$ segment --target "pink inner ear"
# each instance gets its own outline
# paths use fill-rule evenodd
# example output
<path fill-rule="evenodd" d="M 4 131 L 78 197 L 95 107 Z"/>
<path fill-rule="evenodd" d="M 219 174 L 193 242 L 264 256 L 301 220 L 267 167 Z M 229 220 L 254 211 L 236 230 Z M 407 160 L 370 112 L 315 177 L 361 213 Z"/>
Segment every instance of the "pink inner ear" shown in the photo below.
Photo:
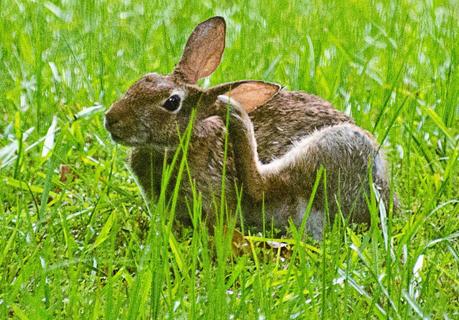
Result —
<path fill-rule="evenodd" d="M 254 81 L 245 83 L 239 85 L 235 88 L 226 93 L 225 95 L 235 100 L 249 113 L 255 110 L 260 106 L 263 105 L 271 99 L 279 90 L 279 86 L 267 83 L 259 82 Z"/>

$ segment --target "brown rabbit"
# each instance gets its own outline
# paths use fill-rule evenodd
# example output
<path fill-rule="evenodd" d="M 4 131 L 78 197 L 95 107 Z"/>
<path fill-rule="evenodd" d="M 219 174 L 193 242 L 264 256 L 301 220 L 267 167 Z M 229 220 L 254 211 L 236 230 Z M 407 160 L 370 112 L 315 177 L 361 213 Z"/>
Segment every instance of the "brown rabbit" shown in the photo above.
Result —
<path fill-rule="evenodd" d="M 105 117 L 105 124 L 113 139 L 117 142 L 133 147 L 129 161 L 131 167 L 148 198 L 159 193 L 164 160 L 170 161 L 172 152 L 179 144 L 179 135 L 184 132 L 189 122 L 193 109 L 197 111 L 188 152 L 188 165 L 197 188 L 203 196 L 203 210 L 210 224 L 213 220 L 213 200 L 218 200 L 222 178 L 225 125 L 225 120 L 221 108 L 221 101 L 217 101 L 218 96 L 223 95 L 230 96 L 236 101 L 235 105 L 243 107 L 250 117 L 256 143 L 250 147 L 258 146 L 250 157 L 240 152 L 238 144 L 234 144 L 237 156 L 246 157 L 252 161 L 254 153 L 262 163 L 268 163 L 275 159 L 286 159 L 284 155 L 305 137 L 321 129 L 353 122 L 349 117 L 334 108 L 327 102 L 315 96 L 300 92 L 281 91 L 278 85 L 257 81 L 241 81 L 224 84 L 205 90 L 195 86 L 197 80 L 210 75 L 219 64 L 225 45 L 225 23 L 222 17 L 214 17 L 198 25 L 188 39 L 182 58 L 170 75 L 164 76 L 152 73 L 145 76 L 135 83 L 120 100 L 112 105 Z M 252 186 L 240 176 L 246 169 L 239 170 L 240 159 L 236 159 L 238 166 L 234 168 L 234 160 L 230 152 L 226 176 L 227 182 L 226 199 L 230 207 L 234 207 L 236 198 L 234 189 L 239 177 L 243 185 Z M 184 215 L 180 219 L 186 219 L 185 201 L 191 197 L 191 184 L 186 178 L 182 184 L 183 196 L 180 203 L 183 207 L 176 210 Z M 259 203 L 254 203 L 251 210 L 244 212 L 248 224 L 255 225 L 261 223 L 261 212 L 257 210 Z M 359 214 L 357 221 L 368 220 L 368 212 Z M 260 196 L 256 197 L 248 190 L 250 196 L 256 201 Z M 335 158 L 335 162 L 341 162 L 340 158 Z M 347 207 L 341 209 L 346 213 Z M 366 174 L 365 167 L 361 172 Z"/>

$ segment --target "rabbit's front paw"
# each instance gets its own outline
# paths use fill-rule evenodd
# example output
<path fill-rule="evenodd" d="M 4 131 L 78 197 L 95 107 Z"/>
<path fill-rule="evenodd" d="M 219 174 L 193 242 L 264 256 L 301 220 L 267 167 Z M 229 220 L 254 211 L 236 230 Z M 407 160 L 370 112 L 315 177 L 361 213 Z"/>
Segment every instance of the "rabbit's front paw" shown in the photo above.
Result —
<path fill-rule="evenodd" d="M 230 127 L 242 127 L 246 126 L 248 121 L 250 124 L 250 119 L 247 113 L 241 105 L 229 97 L 222 95 L 218 97 L 220 106 L 226 108 L 227 114 L 230 118 Z"/>
<path fill-rule="evenodd" d="M 226 107 L 227 112 L 227 116 L 229 116 L 229 126 L 228 128 L 231 136 L 238 140 L 243 140 L 243 138 L 253 133 L 252 123 L 249 116 L 247 112 L 242 105 L 233 99 L 224 95 L 218 97 L 219 102 Z"/>

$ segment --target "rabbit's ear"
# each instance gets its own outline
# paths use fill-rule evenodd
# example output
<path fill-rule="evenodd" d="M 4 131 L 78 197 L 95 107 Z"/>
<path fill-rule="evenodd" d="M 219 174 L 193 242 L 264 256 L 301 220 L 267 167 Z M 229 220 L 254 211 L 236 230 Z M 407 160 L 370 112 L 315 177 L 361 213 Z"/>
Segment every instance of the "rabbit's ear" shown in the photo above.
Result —
<path fill-rule="evenodd" d="M 180 80 L 193 85 L 199 79 L 208 76 L 218 67 L 225 47 L 225 38 L 226 26 L 224 18 L 217 16 L 209 19 L 199 24 L 194 30 L 190 36 L 185 47 L 183 55 L 180 61 L 176 66 L 173 72 L 173 76 Z"/>
<path fill-rule="evenodd" d="M 220 95 L 226 96 L 237 102 L 249 113 L 256 109 L 258 107 L 268 102 L 272 97 L 278 93 L 281 88 L 281 86 L 277 84 L 260 81 L 254 81 L 249 80 L 224 84 L 210 89 L 206 92 L 209 97 L 217 97 Z"/>

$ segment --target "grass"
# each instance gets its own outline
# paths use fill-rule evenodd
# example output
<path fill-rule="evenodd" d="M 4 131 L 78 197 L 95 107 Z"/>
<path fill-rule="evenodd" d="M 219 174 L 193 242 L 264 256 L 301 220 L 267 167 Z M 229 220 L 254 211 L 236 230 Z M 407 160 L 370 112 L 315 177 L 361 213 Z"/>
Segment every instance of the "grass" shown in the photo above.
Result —
<path fill-rule="evenodd" d="M 459 177 L 459 89 L 459 3 L 455 1 L 294 1 L 284 2 L 246 1 L 175 2 L 154 0 L 143 4 L 129 1 L 25 1 L 0 0 L 0 318 L 39 319 L 53 318 L 112 319 L 120 318 L 329 319 L 345 318 L 406 319 L 419 318 L 452 319 L 459 318 Z M 126 149 L 113 145 L 102 125 L 103 111 L 143 74 L 150 71 L 168 73 L 178 60 L 187 37 L 196 23 L 216 14 L 225 16 L 228 25 L 227 48 L 221 66 L 205 85 L 246 78 L 265 79 L 322 96 L 353 116 L 357 123 L 375 134 L 386 150 L 391 167 L 392 183 L 403 205 L 400 215 L 374 209 L 372 228 L 362 234 L 336 226 L 322 243 L 302 239 L 293 228 L 283 250 L 264 246 L 270 234 L 247 237 L 238 255 L 232 253 L 230 234 L 219 224 L 211 237 L 200 221 L 198 202 L 192 210 L 195 228 L 173 230 L 170 217 L 174 212 L 164 197 L 148 209 L 124 163 Z"/>

